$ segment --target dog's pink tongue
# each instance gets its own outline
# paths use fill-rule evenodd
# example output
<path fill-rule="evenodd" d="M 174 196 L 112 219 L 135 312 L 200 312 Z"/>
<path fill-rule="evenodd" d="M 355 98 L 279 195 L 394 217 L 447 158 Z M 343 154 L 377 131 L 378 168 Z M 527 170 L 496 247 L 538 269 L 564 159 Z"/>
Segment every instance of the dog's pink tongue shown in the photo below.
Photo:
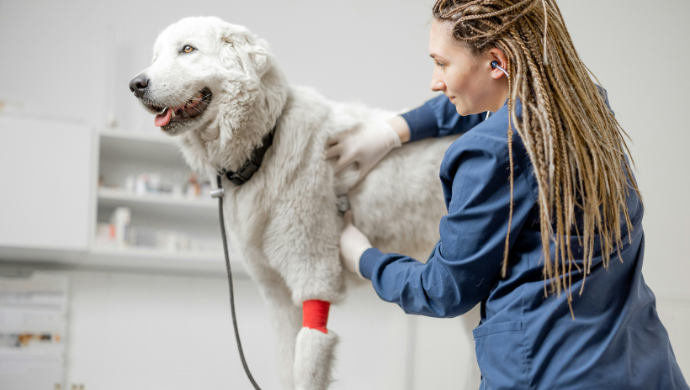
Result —
<path fill-rule="evenodd" d="M 170 123 L 171 117 L 171 112 L 169 108 L 166 108 L 164 112 L 162 114 L 158 114 L 155 118 L 155 126 L 157 127 L 161 127 L 166 125 Z"/>

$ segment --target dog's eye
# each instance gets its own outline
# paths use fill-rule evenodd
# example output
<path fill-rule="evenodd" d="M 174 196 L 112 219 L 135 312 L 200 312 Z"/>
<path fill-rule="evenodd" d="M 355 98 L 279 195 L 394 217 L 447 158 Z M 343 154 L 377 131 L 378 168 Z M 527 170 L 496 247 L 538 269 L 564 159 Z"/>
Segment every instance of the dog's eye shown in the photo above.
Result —
<path fill-rule="evenodd" d="M 186 45 L 182 50 L 182 52 L 187 53 L 189 53 L 195 50 L 195 48 L 189 45 Z"/>

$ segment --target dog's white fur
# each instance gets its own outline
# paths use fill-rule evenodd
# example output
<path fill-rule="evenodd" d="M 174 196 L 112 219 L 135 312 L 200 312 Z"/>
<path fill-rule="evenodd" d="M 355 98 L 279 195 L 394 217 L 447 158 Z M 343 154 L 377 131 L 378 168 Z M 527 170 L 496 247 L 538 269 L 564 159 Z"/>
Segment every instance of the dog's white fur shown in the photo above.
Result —
<path fill-rule="evenodd" d="M 290 87 L 268 49 L 268 45 L 243 27 L 229 24 L 217 18 L 185 18 L 164 30 L 155 42 L 153 64 L 142 72 L 150 80 L 146 100 L 164 108 L 178 106 L 206 87 L 213 93 L 211 104 L 202 114 L 169 130 L 176 138 L 187 162 L 195 170 L 214 177 L 221 168 L 237 170 L 262 141 L 262 137 L 276 125 L 275 139 L 265 156 L 261 168 L 248 183 L 238 187 L 224 179 L 225 194 L 224 203 L 226 226 L 229 240 L 251 276 L 258 284 L 270 309 L 276 334 L 281 383 L 285 389 L 326 389 L 330 382 L 330 373 L 337 337 L 330 329 L 328 334 L 301 327 L 301 305 L 304 300 L 315 299 L 338 303 L 344 298 L 345 273 L 339 260 L 338 242 L 343 220 L 336 209 L 336 192 L 343 193 L 357 180 L 353 170 L 347 170 L 336 180 L 343 188 L 336 189 L 332 164 L 325 160 L 324 147 L 328 138 L 394 115 L 357 105 L 331 103 L 310 88 Z M 414 142 L 392 152 L 374 168 L 362 182 L 348 191 L 357 227 L 380 249 L 425 259 L 438 240 L 438 222 L 446 212 L 437 172 L 445 151 L 456 136 Z M 465 320 L 472 328 L 479 322 L 476 311 Z M 190 53 L 180 52 L 186 44 L 196 48 Z"/>

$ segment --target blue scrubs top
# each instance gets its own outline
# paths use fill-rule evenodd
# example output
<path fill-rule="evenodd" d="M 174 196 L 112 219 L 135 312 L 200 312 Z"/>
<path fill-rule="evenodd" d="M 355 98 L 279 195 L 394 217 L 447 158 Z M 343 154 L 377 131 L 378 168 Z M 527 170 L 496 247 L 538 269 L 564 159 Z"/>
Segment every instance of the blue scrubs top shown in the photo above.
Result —
<path fill-rule="evenodd" d="M 485 114 L 461 117 L 445 96 L 440 96 L 403 116 L 410 126 L 412 140 L 433 136 L 466 133 L 449 147 L 442 162 L 440 173 L 448 214 L 441 219 L 439 241 L 425 264 L 409 257 L 393 253 L 384 254 L 375 248 L 367 249 L 359 260 L 362 276 L 371 280 L 378 295 L 385 301 L 397 303 L 406 313 L 445 318 L 461 315 L 481 303 L 481 323 L 473 331 L 478 362 L 483 377 L 480 389 L 689 389 L 677 363 L 667 333 L 656 312 L 654 295 L 645 282 L 641 271 L 644 257 L 643 208 L 637 194 L 632 190 L 626 200 L 633 229 L 623 224 L 622 262 L 613 254 L 608 270 L 603 267 L 598 239 L 594 239 L 595 249 L 591 273 L 587 276 L 583 295 L 578 295 L 584 276 L 573 268 L 572 281 L 574 321 L 571 317 L 565 294 L 544 296 L 542 250 L 537 187 L 532 165 L 520 136 L 514 131 L 513 144 L 514 170 L 514 210 L 510 235 L 508 276 L 500 278 L 508 222 L 510 198 L 507 136 L 508 110 L 506 105 L 484 122 Z M 574 258 L 582 253 L 577 237 L 571 236 Z M 583 269 L 582 259 L 576 261 Z"/>

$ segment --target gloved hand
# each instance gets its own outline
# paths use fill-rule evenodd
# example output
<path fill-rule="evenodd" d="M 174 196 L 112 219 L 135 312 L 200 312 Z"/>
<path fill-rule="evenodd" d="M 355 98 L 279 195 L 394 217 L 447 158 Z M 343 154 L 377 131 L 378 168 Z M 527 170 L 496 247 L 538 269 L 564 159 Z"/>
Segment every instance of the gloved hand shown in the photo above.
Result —
<path fill-rule="evenodd" d="M 361 274 L 359 268 L 359 261 L 363 253 L 372 246 L 366 236 L 358 229 L 353 224 L 353 215 L 351 209 L 343 215 L 344 223 L 344 227 L 340 237 L 340 258 L 345 269 L 356 274 L 364 279 Z"/>
<path fill-rule="evenodd" d="M 373 167 L 394 148 L 401 146 L 401 140 L 399 135 L 387 121 L 377 121 L 364 124 L 351 133 L 340 133 L 327 141 L 326 158 L 328 159 L 338 157 L 335 169 L 336 175 L 349 165 L 353 163 L 358 163 L 358 177 L 354 185 L 360 182 Z"/>

